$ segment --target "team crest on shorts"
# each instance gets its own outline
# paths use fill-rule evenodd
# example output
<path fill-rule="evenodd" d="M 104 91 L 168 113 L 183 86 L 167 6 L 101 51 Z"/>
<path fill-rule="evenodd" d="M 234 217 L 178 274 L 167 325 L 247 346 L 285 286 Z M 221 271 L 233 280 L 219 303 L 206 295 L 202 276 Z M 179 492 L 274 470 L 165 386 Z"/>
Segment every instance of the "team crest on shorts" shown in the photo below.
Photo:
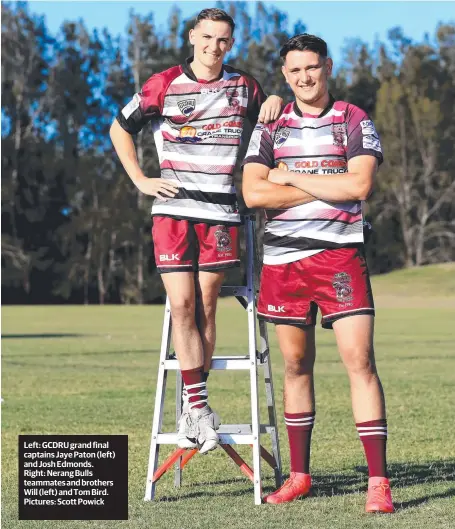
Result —
<path fill-rule="evenodd" d="M 290 135 L 291 130 L 289 128 L 285 127 L 279 129 L 275 136 L 275 147 L 278 149 L 284 144 Z"/>
<path fill-rule="evenodd" d="M 226 227 L 221 227 L 215 231 L 215 235 L 217 243 L 217 252 L 227 252 L 231 251 L 232 247 L 232 242 L 231 237 L 229 233 L 229 229 Z"/>
<path fill-rule="evenodd" d="M 343 147 L 347 142 L 347 131 L 345 122 L 340 124 L 332 124 L 333 145 L 339 147 Z"/>
<path fill-rule="evenodd" d="M 353 298 L 352 294 L 353 290 L 352 286 L 350 285 L 351 281 L 351 276 L 345 272 L 341 272 L 334 275 L 333 279 L 332 284 L 336 292 L 337 301 L 341 303 L 346 303 L 351 302 Z"/>
<path fill-rule="evenodd" d="M 183 115 L 188 116 L 192 114 L 192 113 L 195 109 L 196 100 L 194 99 L 186 99 L 188 100 L 180 101 L 177 103 L 178 107 L 182 113 Z"/>

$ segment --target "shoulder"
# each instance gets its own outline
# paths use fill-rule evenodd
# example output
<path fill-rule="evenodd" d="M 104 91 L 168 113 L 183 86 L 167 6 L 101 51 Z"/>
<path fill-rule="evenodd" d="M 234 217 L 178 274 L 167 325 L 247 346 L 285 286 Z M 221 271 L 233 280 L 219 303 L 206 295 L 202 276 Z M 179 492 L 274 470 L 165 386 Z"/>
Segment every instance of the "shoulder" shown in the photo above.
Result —
<path fill-rule="evenodd" d="M 347 121 L 349 121 L 354 118 L 363 119 L 369 119 L 367 114 L 364 110 L 357 106 L 351 103 L 340 100 L 336 100 L 333 106 L 333 110 L 344 113 Z"/>
<path fill-rule="evenodd" d="M 243 79 L 248 84 L 254 85 L 259 87 L 261 86 L 257 79 L 253 77 L 253 76 L 242 70 L 234 67 L 230 65 L 225 64 L 224 67 L 224 72 L 230 77 L 239 77 Z"/>
<path fill-rule="evenodd" d="M 144 92 L 155 91 L 163 91 L 178 77 L 183 73 L 182 67 L 179 65 L 177 65 L 161 72 L 154 74 L 144 83 L 142 91 Z"/>

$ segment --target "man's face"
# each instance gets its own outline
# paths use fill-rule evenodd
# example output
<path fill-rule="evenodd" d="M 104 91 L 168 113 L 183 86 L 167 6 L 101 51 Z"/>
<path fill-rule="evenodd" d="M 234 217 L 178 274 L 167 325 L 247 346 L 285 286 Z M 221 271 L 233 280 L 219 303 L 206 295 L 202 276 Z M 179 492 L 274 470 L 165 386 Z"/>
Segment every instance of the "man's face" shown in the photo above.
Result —
<path fill-rule="evenodd" d="M 208 68 L 213 68 L 221 65 L 227 52 L 231 50 L 234 42 L 230 26 L 227 22 L 219 21 L 205 20 L 201 21 L 195 28 L 190 30 L 189 34 L 190 42 L 194 47 L 194 58 Z"/>
<path fill-rule="evenodd" d="M 282 71 L 296 98 L 306 104 L 311 104 L 315 103 L 328 92 L 328 80 L 332 71 L 332 60 L 329 58 L 323 58 L 317 53 L 310 51 L 303 51 L 293 50 L 286 55 L 285 62 L 282 67 Z"/>

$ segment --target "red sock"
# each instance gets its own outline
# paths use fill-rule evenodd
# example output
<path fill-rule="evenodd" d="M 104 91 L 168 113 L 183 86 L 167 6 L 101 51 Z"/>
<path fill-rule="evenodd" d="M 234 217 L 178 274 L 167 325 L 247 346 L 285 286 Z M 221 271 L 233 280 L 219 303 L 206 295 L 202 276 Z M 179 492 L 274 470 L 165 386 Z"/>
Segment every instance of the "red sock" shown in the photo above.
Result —
<path fill-rule="evenodd" d="M 369 477 L 387 477 L 386 462 L 387 420 L 385 419 L 380 419 L 361 423 L 356 423 L 356 427 L 363 445 L 367 461 L 369 472 Z"/>
<path fill-rule="evenodd" d="M 207 391 L 206 390 L 206 384 L 204 380 L 204 375 L 203 366 L 194 369 L 186 370 L 181 370 L 183 381 L 188 393 L 189 399 L 189 403 L 200 403 L 190 407 L 193 408 L 203 408 L 206 404 Z M 197 393 L 203 392 L 201 391 L 205 391 L 205 395 L 200 395 Z"/>
<path fill-rule="evenodd" d="M 311 436 L 315 418 L 315 412 L 289 413 L 285 413 L 285 421 L 287 429 L 290 449 L 291 468 L 291 472 L 296 472 L 309 474 L 310 452 Z"/>

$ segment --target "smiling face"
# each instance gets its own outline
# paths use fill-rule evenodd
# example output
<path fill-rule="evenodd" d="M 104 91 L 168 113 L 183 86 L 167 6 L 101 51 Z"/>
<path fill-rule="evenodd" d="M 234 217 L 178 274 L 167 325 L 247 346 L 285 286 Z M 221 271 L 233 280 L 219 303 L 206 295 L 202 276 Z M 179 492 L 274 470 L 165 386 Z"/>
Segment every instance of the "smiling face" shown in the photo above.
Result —
<path fill-rule="evenodd" d="M 189 35 L 190 42 L 194 47 L 194 62 L 210 70 L 221 70 L 224 58 L 227 52 L 231 50 L 234 42 L 230 25 L 226 22 L 222 21 L 214 21 L 207 19 L 203 19 L 195 28 L 190 30 Z"/>
<path fill-rule="evenodd" d="M 282 71 L 297 100 L 306 105 L 315 106 L 327 96 L 328 92 L 328 79 L 331 75 L 333 63 L 331 59 L 322 57 L 318 53 L 307 50 L 303 51 L 297 50 L 291 50 L 286 56 Z"/>

